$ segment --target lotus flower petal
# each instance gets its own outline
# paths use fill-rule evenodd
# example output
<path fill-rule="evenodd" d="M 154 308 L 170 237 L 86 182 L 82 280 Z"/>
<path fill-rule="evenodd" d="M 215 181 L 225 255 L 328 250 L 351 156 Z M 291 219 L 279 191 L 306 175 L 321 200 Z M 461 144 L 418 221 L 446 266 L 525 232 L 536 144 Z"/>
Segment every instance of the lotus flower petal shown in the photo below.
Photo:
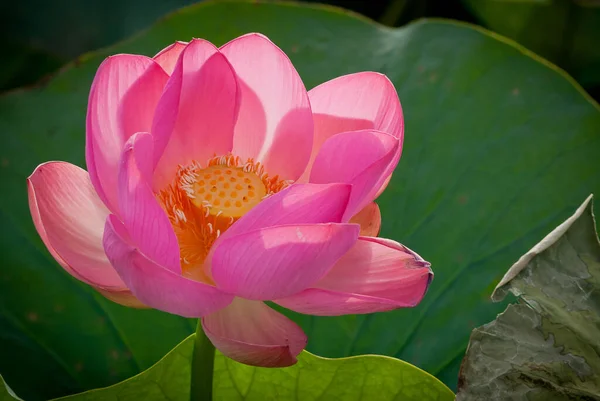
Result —
<path fill-rule="evenodd" d="M 379 207 L 375 202 L 371 202 L 351 218 L 349 222 L 352 223 L 358 224 L 361 226 L 360 233 L 361 236 L 367 236 L 374 237 L 378 236 L 380 231 L 381 225 L 381 215 Z"/>
<path fill-rule="evenodd" d="M 184 50 L 188 43 L 179 41 L 178 41 L 162 50 L 156 55 L 154 56 L 154 60 L 159 64 L 168 75 L 172 74 L 180 54 Z"/>
<path fill-rule="evenodd" d="M 222 238 L 225 238 L 261 228 L 280 225 L 301 224 L 340 223 L 347 207 L 350 195 L 351 186 L 346 184 L 299 184 L 290 187 L 264 200 L 245 215 L 230 228 L 226 232 Z"/>
<path fill-rule="evenodd" d="M 417 305 L 423 297 L 433 277 L 429 264 L 411 250 L 393 241 L 379 238 L 361 237 L 347 254 L 343 256 L 328 273 L 328 274 L 311 288 L 289 297 L 274 301 L 280 305 L 300 313 L 331 316 L 338 315 L 381 312 L 402 307 L 411 307 Z"/>
<path fill-rule="evenodd" d="M 313 124 L 308 95 L 300 77 L 284 52 L 263 35 L 257 34 L 248 34 L 235 39 L 223 46 L 220 50 L 227 58 L 234 68 L 240 82 L 241 98 L 240 110 L 235 130 L 233 153 L 244 159 L 251 158 L 262 163 L 267 170 L 287 180 L 295 180 L 302 174 L 309 159 L 313 140 Z"/>
<path fill-rule="evenodd" d="M 142 303 L 150 307 L 186 317 L 195 318 L 204 316 L 214 312 L 228 305 L 232 300 L 234 296 L 222 292 L 213 286 L 186 278 L 160 266 L 146 257 L 136 248 L 132 245 L 126 229 L 113 214 L 107 218 L 103 241 L 104 247 L 110 261 L 131 291 Z"/>
<path fill-rule="evenodd" d="M 113 291 L 105 290 L 100 288 L 96 288 L 97 291 L 105 297 L 110 300 L 121 305 L 129 307 L 143 309 L 148 308 L 148 306 L 144 304 L 132 294 L 130 290 L 117 291 Z"/>
<path fill-rule="evenodd" d="M 296 363 L 296 356 L 305 348 L 307 341 L 306 336 L 300 327 L 286 317 L 275 311 L 260 301 L 250 301 L 239 298 L 235 298 L 233 302 L 225 308 L 202 319 L 202 324 L 204 331 L 214 345 L 226 356 L 235 360 L 249 365 L 265 367 L 286 367 Z"/>
<path fill-rule="evenodd" d="M 360 72 L 339 77 L 321 84 L 309 91 L 309 97 L 313 114 L 315 135 L 310 163 L 300 181 L 307 181 L 310 174 L 311 167 L 323 143 L 329 138 L 338 133 L 357 130 L 372 129 L 388 133 L 398 138 L 402 144 L 403 138 L 404 126 L 402 110 L 395 88 L 391 82 L 385 75 L 374 72 Z"/>
<path fill-rule="evenodd" d="M 307 288 L 324 276 L 338 259 L 350 249 L 358 237 L 359 227 L 353 224 L 318 224 L 316 225 L 294 225 L 269 227 L 227 238 L 215 244 L 211 260 L 212 274 L 218 288 L 241 297 L 254 300 L 268 300 L 288 296 Z"/>
<path fill-rule="evenodd" d="M 99 196 L 111 211 L 118 214 L 117 199 L 117 177 L 118 165 L 123 147 L 128 138 L 135 133 L 150 130 L 155 109 L 169 75 L 151 58 L 134 55 L 118 55 L 107 58 L 98 69 L 90 93 L 88 105 L 86 136 L 86 162 L 92 183 Z"/>
<path fill-rule="evenodd" d="M 43 241 L 54 258 L 73 276 L 93 286 L 124 291 L 126 286 L 111 265 L 104 252 L 102 241 L 104 223 L 109 212 L 97 195 L 86 171 L 74 165 L 64 162 L 49 162 L 39 166 L 28 179 L 29 204 L 35 226 Z"/>
<path fill-rule="evenodd" d="M 154 176 L 154 189 L 159 190 L 171 183 L 178 166 L 188 164 L 194 160 L 203 162 L 212 156 L 226 154 L 232 150 L 234 127 L 239 102 L 236 78 L 229 62 L 211 43 L 200 39 L 195 39 L 190 42 L 182 52 L 157 107 L 151 132 L 155 140 L 155 158 L 158 162 Z"/>
<path fill-rule="evenodd" d="M 178 241 L 170 222 L 164 211 L 159 204 L 151 189 L 153 152 L 153 146 L 152 137 L 146 133 L 137 133 L 126 143 L 124 148 L 119 175 L 119 205 L 122 219 L 133 242 L 143 254 L 158 264 L 176 273 L 181 273 Z"/>
<path fill-rule="evenodd" d="M 345 222 L 374 199 L 379 189 L 390 175 L 398 162 L 399 158 L 400 141 L 395 137 L 382 132 L 370 130 L 341 133 L 329 138 L 322 146 L 311 171 L 310 182 L 317 183 L 325 183 L 342 182 L 352 184 L 352 194 L 345 217 Z"/>

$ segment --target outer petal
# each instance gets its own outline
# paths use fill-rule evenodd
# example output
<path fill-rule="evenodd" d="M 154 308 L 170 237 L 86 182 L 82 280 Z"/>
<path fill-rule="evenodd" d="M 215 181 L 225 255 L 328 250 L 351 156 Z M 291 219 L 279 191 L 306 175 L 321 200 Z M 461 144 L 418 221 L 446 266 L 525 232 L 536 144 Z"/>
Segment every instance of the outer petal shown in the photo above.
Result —
<path fill-rule="evenodd" d="M 398 139 L 386 133 L 370 130 L 341 133 L 328 139 L 323 145 L 316 159 L 311 172 L 310 181 L 314 183 L 323 183 L 342 182 L 352 184 L 353 188 L 347 212 L 344 218 L 345 222 L 374 199 L 379 189 L 390 175 L 397 164 L 399 159 L 401 145 Z"/>
<path fill-rule="evenodd" d="M 95 289 L 108 299 L 114 302 L 128 307 L 137 308 L 144 308 L 142 309 L 149 308 L 144 304 L 132 294 L 130 290 L 118 291 L 109 291 L 97 288 Z"/>
<path fill-rule="evenodd" d="M 155 262 L 176 273 L 181 273 L 179 249 L 177 238 L 168 217 L 159 204 L 150 187 L 152 170 L 153 151 L 152 136 L 146 133 L 137 133 L 126 143 L 123 153 L 119 174 L 119 207 L 121 211 L 121 218 L 130 236 L 132 241 L 143 254 Z"/>
<path fill-rule="evenodd" d="M 285 367 L 297 363 L 296 356 L 305 348 L 307 341 L 306 336 L 300 327 L 284 316 L 273 310 L 262 302 L 245 300 L 240 298 L 235 298 L 231 305 L 202 319 L 202 323 L 204 331 L 216 348 L 226 356 L 239 362 L 250 365 L 262 367 Z"/>
<path fill-rule="evenodd" d="M 360 233 L 361 236 L 368 236 L 375 237 L 379 234 L 381 226 L 381 215 L 379 207 L 375 202 L 371 202 L 355 215 L 348 222 L 358 224 L 361 226 Z"/>
<path fill-rule="evenodd" d="M 401 106 L 395 88 L 391 82 L 385 75 L 373 72 L 362 72 L 339 77 L 324 83 L 312 89 L 309 94 L 314 121 L 315 134 L 310 164 L 301 180 L 307 180 L 310 173 L 310 168 L 322 144 L 333 135 L 343 132 L 367 129 L 374 129 L 388 133 L 398 138 L 402 144 L 404 126 Z"/>
<path fill-rule="evenodd" d="M 188 43 L 186 42 L 177 41 L 159 52 L 158 54 L 154 56 L 154 60 L 161 66 L 166 73 L 170 75 L 172 74 L 179 56 L 182 51 L 184 50 Z"/>
<path fill-rule="evenodd" d="M 295 311 L 313 315 L 328 315 L 328 316 L 386 311 L 402 307 L 411 307 L 417 305 L 423 297 L 433 276 L 428 264 L 418 255 L 402 245 L 390 240 L 367 237 L 361 237 L 350 251 L 342 257 L 324 278 L 311 288 L 287 298 L 276 300 L 278 304 Z"/>
<path fill-rule="evenodd" d="M 108 261 L 102 246 L 102 238 L 104 227 L 104 221 L 109 212 L 97 196 L 86 171 L 74 165 L 64 162 L 49 162 L 39 166 L 28 179 L 29 206 L 35 226 L 45 245 L 56 260 L 73 276 L 93 286 L 109 289 L 126 290 L 125 285 Z"/>
<path fill-rule="evenodd" d="M 99 68 L 91 88 L 88 105 L 86 129 L 86 162 L 92 182 L 99 196 L 113 212 L 118 213 L 116 188 L 118 164 L 122 149 L 128 138 L 137 131 L 150 131 L 155 108 L 169 76 L 153 59 L 144 56 L 130 55 L 118 55 L 107 58 Z"/>
<path fill-rule="evenodd" d="M 351 224 L 323 224 L 319 225 L 298 225 L 269 227 L 228 238 L 214 245 L 214 250 L 210 259 L 212 275 L 219 289 L 248 299 L 259 300 L 269 300 L 291 295 L 312 285 L 325 275 L 333 265 L 355 242 L 358 236 L 359 226 Z"/>
<path fill-rule="evenodd" d="M 309 159 L 313 140 L 313 122 L 307 93 L 300 77 L 285 53 L 264 36 L 259 34 L 247 34 L 226 44 L 220 50 L 228 58 L 235 70 L 240 82 L 242 97 L 238 119 L 235 130 L 234 145 L 234 153 L 245 159 L 249 157 L 261 162 L 271 174 L 293 180 L 297 179 L 304 170 Z"/>
<path fill-rule="evenodd" d="M 186 317 L 197 318 L 214 312 L 230 304 L 234 296 L 222 292 L 210 285 L 188 279 L 158 265 L 147 258 L 131 245 L 125 228 L 114 215 L 110 215 L 106 222 L 105 234 L 103 240 L 105 250 L 111 262 L 131 291 L 142 303 L 150 307 Z"/>
<path fill-rule="evenodd" d="M 347 207 L 350 196 L 351 186 L 346 184 L 296 184 L 286 189 L 265 199 L 252 209 L 225 232 L 221 238 L 225 239 L 239 234 L 258 229 L 278 225 L 303 224 L 340 223 Z"/>
<path fill-rule="evenodd" d="M 186 165 L 195 160 L 201 163 L 214 156 L 227 154 L 232 148 L 234 126 L 239 102 L 237 84 L 234 72 L 227 60 L 211 43 L 200 39 L 195 39 L 188 44 L 181 54 L 158 105 L 152 131 L 155 142 L 155 159 L 158 163 L 155 173 L 154 187 L 157 191 L 173 181 L 178 164 Z"/>

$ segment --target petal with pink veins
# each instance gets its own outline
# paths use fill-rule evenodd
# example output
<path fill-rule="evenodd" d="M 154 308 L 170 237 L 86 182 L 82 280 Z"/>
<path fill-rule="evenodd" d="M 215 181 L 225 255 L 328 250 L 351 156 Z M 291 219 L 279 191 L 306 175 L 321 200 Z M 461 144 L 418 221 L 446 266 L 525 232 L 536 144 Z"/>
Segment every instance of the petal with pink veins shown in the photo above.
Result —
<path fill-rule="evenodd" d="M 380 238 L 360 237 L 352 249 L 341 258 L 323 279 L 310 288 L 286 298 L 275 300 L 277 304 L 300 313 L 313 315 L 330 316 L 381 312 L 404 307 L 416 306 L 424 296 L 433 276 L 429 263 L 425 262 L 420 256 L 397 242 Z"/>
<path fill-rule="evenodd" d="M 269 227 L 226 238 L 215 243 L 208 262 L 211 269 L 212 276 L 218 288 L 226 292 L 252 300 L 268 300 L 289 296 L 311 286 L 324 276 L 338 259 L 352 247 L 358 236 L 359 226 L 352 224 L 317 224 L 313 225 L 293 225 Z"/>
<path fill-rule="evenodd" d="M 146 257 L 130 243 L 130 239 L 126 229 L 114 215 L 110 215 L 106 221 L 106 226 L 103 240 L 104 248 L 109 259 L 131 291 L 142 303 L 152 308 L 190 318 L 198 318 L 212 313 L 230 304 L 234 296 L 222 292 L 213 286 L 186 278 L 158 265 Z"/>
<path fill-rule="evenodd" d="M 179 248 L 177 238 L 167 215 L 158 202 L 151 189 L 153 153 L 153 146 L 152 135 L 145 133 L 137 133 L 125 144 L 119 174 L 119 207 L 121 211 L 121 218 L 133 242 L 142 254 L 158 264 L 176 273 L 181 273 Z"/>
<path fill-rule="evenodd" d="M 107 290 L 126 290 L 127 288 L 107 258 L 102 245 L 104 223 L 109 212 L 97 195 L 86 171 L 74 165 L 64 162 L 48 162 L 37 167 L 27 181 L 30 209 L 35 226 L 44 243 L 52 255 L 65 270 L 78 279 L 96 287 L 101 287 Z"/>
<path fill-rule="evenodd" d="M 186 42 L 177 41 L 162 50 L 156 55 L 152 58 L 160 65 L 167 74 L 171 75 L 174 69 L 180 54 L 184 50 L 188 43 Z"/>
<path fill-rule="evenodd" d="M 404 127 L 402 109 L 395 88 L 391 82 L 385 75 L 374 72 L 361 72 L 336 78 L 320 85 L 309 91 L 309 97 L 313 114 L 315 135 L 310 163 L 300 181 L 307 181 L 310 175 L 310 169 L 323 143 L 333 135 L 343 132 L 370 129 L 386 132 L 398 138 L 402 144 Z"/>
<path fill-rule="evenodd" d="M 304 349 L 307 343 L 307 337 L 299 326 L 286 317 L 272 309 L 260 301 L 251 301 L 239 298 L 235 298 L 233 302 L 225 308 L 202 318 L 202 325 L 205 333 L 218 350 L 226 356 L 236 361 L 253 366 L 264 367 L 286 367 L 295 364 L 297 355 Z"/>
<path fill-rule="evenodd" d="M 156 106 L 169 76 L 153 59 L 143 56 L 123 54 L 109 57 L 100 66 L 94 79 L 89 96 L 86 126 L 86 162 L 92 183 L 100 197 L 110 210 L 118 215 L 117 198 L 117 175 L 119 159 L 124 145 L 130 136 L 137 132 L 150 130 Z"/>
<path fill-rule="evenodd" d="M 186 165 L 196 160 L 202 164 L 215 155 L 224 155 L 232 151 L 234 126 L 239 104 L 238 89 L 234 71 L 225 57 L 209 42 L 199 39 L 193 39 L 181 53 L 156 109 L 155 117 L 151 131 L 155 141 L 155 163 L 157 161 L 153 189 L 160 190 L 173 181 L 178 165 Z"/>
<path fill-rule="evenodd" d="M 360 235 L 363 236 L 377 237 L 379 234 L 381 226 L 381 215 L 379 207 L 376 202 L 371 202 L 351 218 L 349 222 L 360 225 Z"/>
<path fill-rule="evenodd" d="M 393 171 L 399 159 L 401 144 L 396 137 L 382 132 L 371 130 L 365 130 L 340 133 L 330 138 L 323 144 L 312 168 L 310 179 L 310 183 L 329 183 L 338 182 L 352 184 L 352 195 L 343 221 L 348 221 L 351 217 L 375 199 L 377 192 Z"/>
<path fill-rule="evenodd" d="M 223 234 L 223 239 L 246 232 L 271 226 L 297 224 L 340 223 L 348 204 L 351 190 L 351 186 L 347 184 L 296 184 L 263 200 L 246 214 Z"/>
<path fill-rule="evenodd" d="M 271 175 L 278 175 L 285 180 L 296 180 L 304 170 L 309 159 L 313 141 L 313 120 L 307 93 L 300 77 L 286 54 L 265 36 L 253 33 L 239 37 L 224 45 L 220 50 L 231 63 L 240 82 L 241 96 L 240 110 L 235 130 L 233 153 L 243 159 L 250 158 L 262 163 Z"/>

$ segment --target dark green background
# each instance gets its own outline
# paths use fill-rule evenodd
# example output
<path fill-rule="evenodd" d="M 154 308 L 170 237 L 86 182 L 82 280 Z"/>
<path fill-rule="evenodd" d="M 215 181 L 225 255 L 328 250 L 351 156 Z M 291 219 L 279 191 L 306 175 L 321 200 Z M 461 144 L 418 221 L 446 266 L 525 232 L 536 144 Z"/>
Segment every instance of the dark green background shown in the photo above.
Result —
<path fill-rule="evenodd" d="M 600 98 L 600 0 L 422 0 L 323 0 L 319 2 L 346 8 L 390 26 L 401 26 L 420 18 L 441 17 L 475 23 L 512 38 L 570 72 L 593 96 Z M 51 0 L 14 0 L 0 2 L 0 44 L 4 50 L 0 56 L 0 91 L 24 85 L 32 84 L 56 70 L 62 65 L 86 52 L 110 45 L 145 28 L 170 12 L 195 2 L 192 0 Z M 318 3 L 313 0 L 304 1 Z"/>

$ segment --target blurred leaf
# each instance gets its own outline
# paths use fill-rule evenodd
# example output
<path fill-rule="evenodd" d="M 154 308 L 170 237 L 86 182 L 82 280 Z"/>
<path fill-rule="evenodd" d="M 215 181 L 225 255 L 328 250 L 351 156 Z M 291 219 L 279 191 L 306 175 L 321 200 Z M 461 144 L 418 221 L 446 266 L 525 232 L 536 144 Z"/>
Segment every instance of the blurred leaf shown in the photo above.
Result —
<path fill-rule="evenodd" d="M 571 218 L 558 227 L 518 261 L 508 272 L 494 293 L 494 299 L 501 300 L 508 290 L 519 297 L 519 303 L 508 307 L 497 319 L 473 331 L 468 349 L 461 368 L 457 400 L 570 400 L 600 400 L 600 244 L 596 233 L 590 196 Z"/>
<path fill-rule="evenodd" d="M 509 263 L 525 252 L 539 237 L 563 220 L 585 195 L 600 189 L 600 109 L 568 77 L 530 54 L 476 28 L 448 22 L 422 22 L 393 30 L 331 8 L 284 4 L 217 1 L 192 6 L 166 18 L 142 34 L 116 46 L 82 58 L 41 89 L 15 92 L 0 98 L 0 180 L 3 185 L 0 208 L 4 218 L 0 235 L 0 371 L 16 393 L 29 400 L 48 398 L 118 382 L 151 365 L 194 329 L 186 320 L 153 311 L 130 310 L 111 303 L 65 274 L 43 247 L 31 223 L 27 205 L 25 179 L 38 164 L 47 160 L 66 160 L 83 166 L 86 99 L 96 68 L 106 55 L 123 52 L 152 55 L 175 40 L 202 37 L 219 44 L 250 31 L 264 32 L 289 55 L 309 88 L 342 74 L 372 69 L 387 74 L 397 87 L 405 111 L 406 131 L 403 157 L 386 192 L 379 199 L 383 217 L 382 235 L 402 242 L 431 262 L 436 276 L 424 301 L 416 308 L 366 316 L 314 317 L 286 312 L 302 325 L 309 337 L 308 350 L 322 356 L 335 357 L 371 353 L 394 356 L 419 366 L 453 387 L 471 329 L 493 319 L 503 307 L 489 303 L 489 294 Z"/>
<path fill-rule="evenodd" d="M 0 374 L 0 401 L 10 401 L 21 400 L 12 390 L 4 380 L 2 376 Z"/>
<path fill-rule="evenodd" d="M 9 89 L 24 85 L 30 84 L 40 79 L 49 72 L 54 70 L 61 66 L 64 62 L 60 59 L 42 51 L 36 50 L 17 43 L 1 40 L 0 46 L 3 50 L 3 56 L 0 62 L 0 92 Z"/>
<path fill-rule="evenodd" d="M 351 401 L 364 399 L 418 401 L 454 401 L 454 394 L 444 385 L 435 378 L 411 365 L 393 358 L 377 356 L 365 356 L 336 359 L 321 358 L 304 351 L 299 357 L 299 362 L 292 367 L 280 369 L 256 368 L 238 363 L 217 353 L 215 363 L 213 400 L 233 401 L 244 400 L 270 401 L 334 399 Z M 190 368 L 195 336 L 191 335 L 154 366 L 137 376 L 113 386 L 63 398 L 60 400 L 85 401 L 103 400 L 136 401 L 141 399 L 154 400 L 189 401 Z"/>
<path fill-rule="evenodd" d="M 596 1 L 550 0 L 531 0 L 509 1 L 487 0 L 462 0 L 467 8 L 469 8 L 481 24 L 490 29 L 517 41 L 521 44 L 562 67 L 572 75 L 585 87 L 592 87 L 600 84 L 600 3 Z"/>

